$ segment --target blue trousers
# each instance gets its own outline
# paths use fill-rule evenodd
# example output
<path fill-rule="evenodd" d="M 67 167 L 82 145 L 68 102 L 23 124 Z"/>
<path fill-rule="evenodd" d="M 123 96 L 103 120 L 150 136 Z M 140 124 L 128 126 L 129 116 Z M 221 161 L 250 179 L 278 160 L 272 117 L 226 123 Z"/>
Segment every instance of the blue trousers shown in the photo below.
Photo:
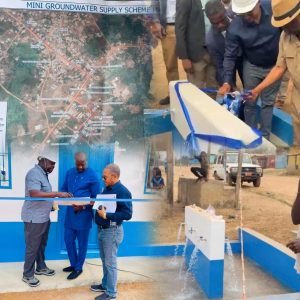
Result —
<path fill-rule="evenodd" d="M 268 139 L 270 135 L 272 126 L 273 109 L 276 96 L 280 88 L 281 80 L 278 80 L 263 91 L 260 96 L 261 101 L 260 120 L 260 129 L 264 137 Z M 244 61 L 243 75 L 244 85 L 244 89 L 251 90 L 264 80 L 272 68 L 263 68 L 252 64 L 248 61 Z M 249 125 L 252 128 L 257 128 L 257 113 L 256 102 L 247 101 L 245 104 L 244 111 L 245 123 Z"/>
<path fill-rule="evenodd" d="M 83 265 L 85 260 L 88 246 L 88 241 L 89 233 L 90 229 L 77 230 L 75 229 L 65 228 L 64 238 L 71 266 L 76 270 L 82 270 Z M 78 246 L 78 251 L 77 253 L 76 244 L 76 240 L 77 238 Z"/>
<path fill-rule="evenodd" d="M 120 226 L 112 227 L 105 229 L 98 229 L 98 233 L 100 256 L 102 261 L 103 271 L 102 285 L 106 290 L 106 294 L 112 297 L 116 297 L 117 293 L 117 254 L 118 248 L 123 239 L 123 229 L 122 225 Z"/>

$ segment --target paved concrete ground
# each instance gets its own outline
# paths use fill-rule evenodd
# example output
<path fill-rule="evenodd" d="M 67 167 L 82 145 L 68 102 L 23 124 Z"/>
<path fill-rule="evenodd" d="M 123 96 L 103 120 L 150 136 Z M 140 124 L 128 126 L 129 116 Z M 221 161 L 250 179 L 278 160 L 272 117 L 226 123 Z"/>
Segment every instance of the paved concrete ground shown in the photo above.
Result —
<path fill-rule="evenodd" d="M 16 263 L 0 263 L 0 293 L 11 292 L 18 292 L 46 290 L 61 288 L 65 288 L 88 285 L 100 282 L 102 271 L 101 263 L 100 259 L 87 259 L 85 264 L 83 273 L 79 277 L 74 280 L 66 280 L 68 273 L 63 273 L 62 268 L 69 266 L 69 262 L 67 260 L 63 261 L 47 261 L 48 267 L 56 270 L 56 276 L 48 277 L 43 275 L 37 276 L 41 282 L 40 286 L 33 288 L 29 287 L 26 283 L 22 282 L 22 277 L 23 263 L 20 262 Z M 134 257 L 118 258 L 118 268 L 121 270 L 118 274 L 120 283 L 124 282 L 128 283 L 133 282 L 140 282 L 151 281 L 155 278 L 160 267 L 160 261 L 154 258 Z"/>
<path fill-rule="evenodd" d="M 132 257 L 130 258 L 119 258 L 119 282 L 125 285 L 125 293 L 121 287 L 120 300 L 127 299 L 139 299 L 138 295 L 136 297 L 128 297 L 130 293 L 126 291 L 134 290 L 139 293 L 138 287 L 143 294 L 141 286 L 155 281 L 155 296 L 151 291 L 151 287 L 149 287 L 150 295 L 148 298 L 141 294 L 141 299 L 178 300 L 207 299 L 192 276 L 186 272 L 182 257 L 172 258 L 156 258 Z M 88 291 L 89 284 L 99 282 L 102 273 L 99 259 L 88 259 L 85 265 L 83 274 L 76 279 L 71 281 L 66 280 L 66 274 L 62 272 L 62 268 L 68 265 L 68 261 L 48 261 L 48 266 L 55 269 L 57 273 L 54 277 L 39 276 L 42 285 L 34 289 L 29 287 L 21 281 L 23 263 L 4 263 L 0 264 L 0 299 L 16 299 L 2 296 L 1 293 L 12 292 L 23 292 L 21 299 L 40 299 L 44 300 L 49 299 L 70 299 L 66 296 L 65 298 L 59 296 L 57 292 L 55 297 L 50 297 L 51 291 L 45 294 L 44 291 L 42 298 L 34 298 L 30 297 L 26 298 L 26 292 L 61 289 L 66 288 L 77 287 L 74 289 L 66 290 L 66 295 L 68 295 L 73 299 L 93 299 L 95 295 Z M 281 285 L 275 280 L 265 273 L 260 268 L 245 260 L 246 278 L 247 299 L 256 300 L 300 300 L 300 294 L 287 294 L 291 292 Z M 241 260 L 239 256 L 235 255 L 233 257 L 225 256 L 224 295 L 225 300 L 241 299 Z M 81 290 L 76 290 L 82 286 Z"/>
<path fill-rule="evenodd" d="M 248 300 L 300 300 L 300 293 L 292 293 L 294 294 L 290 294 L 274 295 L 264 296 L 262 297 L 248 298 Z"/>
<path fill-rule="evenodd" d="M 181 276 L 179 275 L 182 262 L 182 258 L 178 258 L 177 261 L 169 262 L 165 259 L 163 259 L 161 264 L 165 266 L 159 276 L 160 284 L 159 286 L 161 295 L 164 295 L 163 299 L 170 300 L 184 300 L 207 299 L 205 295 L 191 275 L 185 273 L 185 269 L 181 272 Z M 252 297 L 264 296 L 256 300 L 270 299 L 268 295 L 281 295 L 291 292 L 275 280 L 265 273 L 259 268 L 246 260 L 245 263 L 245 267 L 247 298 Z M 242 299 L 242 286 L 241 282 L 242 274 L 240 257 L 235 255 L 233 257 L 225 256 L 224 271 L 224 300 Z M 277 300 L 290 298 L 273 298 Z M 291 300 L 294 300 L 298 298 L 291 298 Z"/>

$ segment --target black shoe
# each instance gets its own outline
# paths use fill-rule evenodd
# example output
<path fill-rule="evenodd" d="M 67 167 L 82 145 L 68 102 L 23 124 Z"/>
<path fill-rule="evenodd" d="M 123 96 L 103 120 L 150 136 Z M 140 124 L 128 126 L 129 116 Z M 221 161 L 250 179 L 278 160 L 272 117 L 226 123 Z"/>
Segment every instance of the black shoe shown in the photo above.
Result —
<path fill-rule="evenodd" d="M 164 98 L 159 101 L 159 104 L 162 105 L 166 105 L 170 104 L 170 97 L 168 96 Z"/>
<path fill-rule="evenodd" d="M 72 280 L 77 278 L 82 272 L 82 270 L 75 270 L 71 272 L 67 278 L 68 280 Z"/>
<path fill-rule="evenodd" d="M 118 299 L 116 297 L 112 297 L 104 293 L 100 295 L 96 297 L 95 296 L 95 300 L 114 300 Z"/>
<path fill-rule="evenodd" d="M 103 284 L 98 284 L 100 285 L 91 285 L 90 288 L 92 291 L 97 292 L 104 292 L 107 290 L 101 285 Z"/>
<path fill-rule="evenodd" d="M 76 270 L 71 266 L 68 266 L 70 267 L 63 268 L 63 272 L 72 272 Z"/>

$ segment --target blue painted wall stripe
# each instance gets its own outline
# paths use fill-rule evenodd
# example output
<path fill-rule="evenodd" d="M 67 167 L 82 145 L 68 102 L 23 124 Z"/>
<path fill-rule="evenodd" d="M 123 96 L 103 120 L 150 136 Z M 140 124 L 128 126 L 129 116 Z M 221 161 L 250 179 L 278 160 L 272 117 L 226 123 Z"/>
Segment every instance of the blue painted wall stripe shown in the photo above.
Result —
<path fill-rule="evenodd" d="M 294 268 L 295 259 L 275 247 L 267 242 L 261 239 L 253 234 L 243 230 L 244 248 L 244 252 L 246 257 L 258 264 L 265 272 L 269 273 L 272 277 L 276 279 L 282 284 L 290 289 L 295 292 L 300 292 L 300 276 L 296 272 Z"/>
<path fill-rule="evenodd" d="M 153 240 L 154 222 L 124 222 L 124 239 L 119 249 L 119 256 L 131 256 L 136 255 L 140 256 L 151 252 L 145 250 L 146 245 L 153 244 Z M 0 234 L 1 238 L 0 257 L 0 262 L 11 262 L 24 261 L 25 244 L 24 239 L 24 227 L 23 222 L 0 222 Z M 60 244 L 59 242 L 62 232 L 60 232 L 60 226 L 58 222 L 54 222 L 51 224 L 46 252 L 46 260 L 58 260 L 67 258 L 65 251 L 60 248 Z M 99 257 L 98 248 L 88 250 L 87 257 L 91 258 L 94 257 Z M 170 250 L 163 250 L 167 253 Z"/>
<path fill-rule="evenodd" d="M 194 275 L 196 280 L 208 298 L 223 298 L 223 286 L 224 264 L 224 260 L 209 260 L 201 251 L 197 251 L 196 259 L 194 265 L 191 269 L 192 274 Z M 195 245 L 188 239 L 186 251 L 186 264 L 188 268 Z"/>

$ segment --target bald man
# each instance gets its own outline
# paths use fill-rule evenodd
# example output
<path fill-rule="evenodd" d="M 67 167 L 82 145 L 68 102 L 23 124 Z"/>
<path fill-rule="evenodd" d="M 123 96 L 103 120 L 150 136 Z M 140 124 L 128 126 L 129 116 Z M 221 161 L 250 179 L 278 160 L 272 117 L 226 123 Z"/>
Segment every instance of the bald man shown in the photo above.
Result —
<path fill-rule="evenodd" d="M 82 269 L 86 256 L 88 244 L 88 239 L 90 228 L 92 227 L 93 213 L 93 202 L 87 205 L 75 205 L 67 207 L 65 219 L 65 229 L 64 238 L 70 262 L 70 266 L 63 269 L 64 272 L 69 272 L 67 279 L 71 280 L 77 278 L 82 273 Z M 64 183 L 61 189 L 63 191 L 71 193 L 76 197 L 85 197 L 96 198 L 97 194 L 100 193 L 100 180 L 95 171 L 87 167 L 87 158 L 85 152 L 77 152 L 74 157 L 75 161 L 75 167 L 67 171 Z M 78 250 L 77 252 L 75 240 L 77 239 L 78 245 Z"/>
<path fill-rule="evenodd" d="M 120 181 L 120 169 L 118 165 L 114 164 L 110 164 L 105 167 L 102 177 L 105 185 L 105 188 L 102 194 L 115 194 L 117 199 L 122 199 L 127 201 L 117 201 L 116 211 L 114 213 L 110 212 L 106 212 L 106 207 L 99 207 L 95 215 L 95 222 L 98 226 L 98 233 L 100 256 L 102 261 L 103 275 L 101 284 L 96 284 L 91 286 L 91 290 L 95 292 L 101 292 L 101 294 L 94 299 L 97 300 L 115 300 L 117 297 L 117 256 L 118 248 L 123 239 L 123 222 L 132 219 L 132 202 L 129 200 L 133 197 L 130 192 Z"/>

